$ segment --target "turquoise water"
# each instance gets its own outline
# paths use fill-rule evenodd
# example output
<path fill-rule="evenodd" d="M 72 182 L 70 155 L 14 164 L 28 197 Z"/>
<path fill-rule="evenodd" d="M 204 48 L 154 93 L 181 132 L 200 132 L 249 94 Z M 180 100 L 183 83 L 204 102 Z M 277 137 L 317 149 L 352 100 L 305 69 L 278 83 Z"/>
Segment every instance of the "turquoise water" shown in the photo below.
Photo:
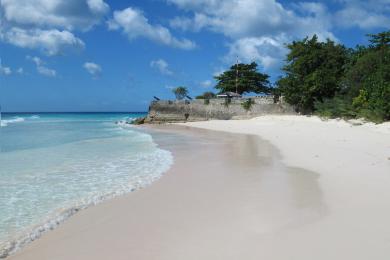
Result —
<path fill-rule="evenodd" d="M 9 114 L 3 115 L 0 138 L 0 254 L 14 251 L 24 244 L 38 237 L 41 233 L 53 228 L 70 215 L 78 210 L 107 198 L 126 193 L 149 184 L 169 168 L 172 158 L 170 153 L 157 147 L 150 135 L 126 125 L 115 124 L 114 122 L 142 116 L 142 114 L 125 113 L 105 114 Z"/>

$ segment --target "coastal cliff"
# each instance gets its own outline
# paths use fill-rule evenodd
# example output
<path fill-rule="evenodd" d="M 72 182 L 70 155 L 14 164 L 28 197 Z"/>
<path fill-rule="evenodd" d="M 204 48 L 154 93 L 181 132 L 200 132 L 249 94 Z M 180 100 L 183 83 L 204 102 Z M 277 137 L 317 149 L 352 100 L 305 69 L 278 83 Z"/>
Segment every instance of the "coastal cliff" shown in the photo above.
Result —
<path fill-rule="evenodd" d="M 276 100 L 271 96 L 266 96 L 262 97 L 240 98 L 223 99 L 223 98 L 189 100 L 180 100 L 172 101 L 166 100 L 154 101 L 150 104 L 148 115 L 145 120 L 145 123 L 160 123 L 175 122 L 198 121 L 204 121 L 214 119 L 226 120 L 231 119 L 245 119 L 263 115 L 278 114 L 296 114 L 296 113 L 293 107 L 282 101 L 284 99 Z"/>

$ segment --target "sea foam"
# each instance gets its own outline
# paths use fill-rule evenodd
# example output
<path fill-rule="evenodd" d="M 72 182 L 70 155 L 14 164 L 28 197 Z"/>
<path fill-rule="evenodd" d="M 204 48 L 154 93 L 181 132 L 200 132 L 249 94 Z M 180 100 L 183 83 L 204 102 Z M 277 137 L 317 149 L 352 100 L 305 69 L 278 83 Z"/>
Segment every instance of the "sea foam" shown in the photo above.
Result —
<path fill-rule="evenodd" d="M 39 123 L 30 125 L 26 132 L 18 131 L 4 134 L 24 135 L 34 135 L 34 130 L 45 138 L 52 135 L 54 141 L 46 140 L 44 144 L 33 142 L 34 146 L 28 149 L 11 149 L 7 152 L 0 153 L 0 165 L 2 173 L 0 177 L 0 185 L 4 188 L 0 189 L 0 258 L 12 254 L 28 243 L 38 238 L 44 233 L 55 228 L 65 220 L 79 211 L 102 201 L 148 186 L 168 170 L 173 161 L 171 153 L 157 147 L 150 135 L 135 131 L 130 128 L 123 128 L 103 120 L 103 122 L 93 121 L 88 123 L 80 121 L 76 123 L 72 121 L 60 122 L 54 129 L 51 123 Z M 70 138 L 71 134 L 75 141 L 69 142 Z M 24 124 L 20 124 L 19 128 L 23 129 Z M 33 136 L 27 140 L 35 140 Z M 17 137 L 9 136 L 10 140 Z"/>
<path fill-rule="evenodd" d="M 9 119 L 5 119 L 1 120 L 1 126 L 4 127 L 8 126 L 9 124 L 22 122 L 25 121 L 25 118 L 21 117 L 16 117 Z"/>

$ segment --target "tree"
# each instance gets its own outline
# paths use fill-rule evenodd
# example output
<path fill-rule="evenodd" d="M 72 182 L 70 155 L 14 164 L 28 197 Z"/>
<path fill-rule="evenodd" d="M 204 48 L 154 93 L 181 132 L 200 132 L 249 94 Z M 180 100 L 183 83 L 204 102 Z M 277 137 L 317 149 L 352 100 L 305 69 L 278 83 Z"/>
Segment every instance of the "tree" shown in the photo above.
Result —
<path fill-rule="evenodd" d="M 188 94 L 188 91 L 186 87 L 180 86 L 176 88 L 175 88 L 172 90 L 175 95 L 175 96 L 177 100 L 181 100 L 185 98 Z"/>
<path fill-rule="evenodd" d="M 295 41 L 287 45 L 289 52 L 287 56 L 287 63 L 283 68 L 286 74 L 277 83 L 287 102 L 296 106 L 297 110 L 303 113 L 309 113 L 313 111 L 315 102 L 323 102 L 324 99 L 333 97 L 340 88 L 340 83 L 344 73 L 344 66 L 347 60 L 347 49 L 342 45 L 336 44 L 329 39 L 325 42 L 319 42 L 318 38 L 315 34 L 310 40 L 308 37 L 300 41 Z"/>
<path fill-rule="evenodd" d="M 371 38 L 369 40 L 371 43 L 371 47 L 379 49 L 383 49 L 384 48 L 389 47 L 390 43 L 390 31 L 384 31 L 386 32 L 381 32 L 377 34 L 370 34 L 366 35 Z"/>
<path fill-rule="evenodd" d="M 351 97 L 353 106 L 359 116 L 362 116 L 375 121 L 390 120 L 390 31 L 375 34 L 369 34 L 371 44 L 362 51 L 362 48 L 356 50 L 346 73 L 344 82 L 348 95 Z"/>
<path fill-rule="evenodd" d="M 257 71 L 257 65 L 254 61 L 250 64 L 244 64 L 242 63 L 231 66 L 230 69 L 215 77 L 218 83 L 215 88 L 221 93 L 224 92 L 236 92 L 236 91 L 240 94 L 252 92 L 257 93 L 269 93 L 269 83 L 268 78 L 270 77 L 266 74 L 263 74 Z"/>
<path fill-rule="evenodd" d="M 197 96 L 196 99 L 208 99 L 215 98 L 216 96 L 216 94 L 212 92 L 208 91 L 206 92 L 205 92 L 201 95 Z"/>

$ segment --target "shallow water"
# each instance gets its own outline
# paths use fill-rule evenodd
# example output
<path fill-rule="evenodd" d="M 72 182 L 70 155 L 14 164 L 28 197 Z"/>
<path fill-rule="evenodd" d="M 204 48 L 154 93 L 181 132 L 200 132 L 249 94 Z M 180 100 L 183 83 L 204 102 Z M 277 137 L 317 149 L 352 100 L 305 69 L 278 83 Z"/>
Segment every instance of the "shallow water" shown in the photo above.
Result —
<path fill-rule="evenodd" d="M 172 157 L 170 153 L 157 147 L 150 135 L 130 127 L 125 127 L 115 124 L 116 121 L 142 116 L 142 114 L 121 113 L 109 114 L 11 114 L 3 115 L 0 137 L 0 251 L 6 247 L 10 250 L 16 250 L 20 245 L 36 238 L 43 232 L 54 227 L 66 217 L 72 214 L 79 209 L 98 202 L 106 198 L 129 192 L 149 184 L 167 170 L 172 162 Z M 17 244 L 9 242 L 19 240 Z"/>

